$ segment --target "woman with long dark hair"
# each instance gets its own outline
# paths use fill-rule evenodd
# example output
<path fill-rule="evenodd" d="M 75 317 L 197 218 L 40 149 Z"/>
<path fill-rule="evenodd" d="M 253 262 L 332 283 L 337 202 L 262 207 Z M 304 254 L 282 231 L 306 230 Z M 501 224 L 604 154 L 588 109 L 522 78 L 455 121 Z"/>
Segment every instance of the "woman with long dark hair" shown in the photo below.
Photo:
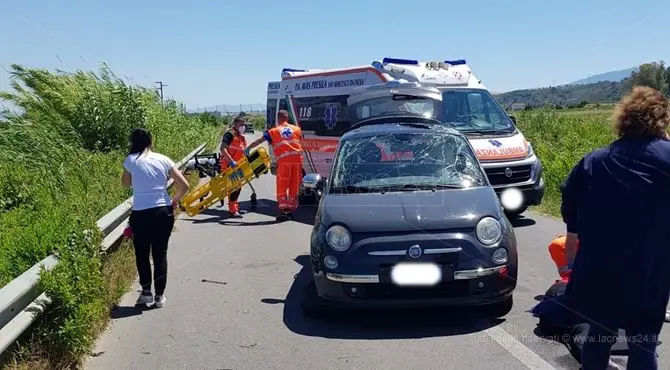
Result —
<path fill-rule="evenodd" d="M 166 301 L 164 293 L 166 285 L 168 244 L 175 220 L 174 210 L 188 190 L 189 184 L 173 161 L 167 156 L 152 151 L 152 138 L 150 133 L 146 130 L 139 128 L 132 131 L 130 138 L 130 151 L 123 164 L 122 184 L 126 187 L 132 187 L 133 193 L 133 205 L 129 223 L 134 235 L 134 245 L 136 257 L 136 263 L 142 291 L 137 301 L 136 305 L 146 305 L 154 302 L 155 307 L 163 307 Z M 167 190 L 167 183 L 169 178 L 173 178 L 176 189 L 175 196 L 171 199 Z M 150 253 L 154 263 L 153 280 L 156 295 L 152 294 L 152 277 Z"/>

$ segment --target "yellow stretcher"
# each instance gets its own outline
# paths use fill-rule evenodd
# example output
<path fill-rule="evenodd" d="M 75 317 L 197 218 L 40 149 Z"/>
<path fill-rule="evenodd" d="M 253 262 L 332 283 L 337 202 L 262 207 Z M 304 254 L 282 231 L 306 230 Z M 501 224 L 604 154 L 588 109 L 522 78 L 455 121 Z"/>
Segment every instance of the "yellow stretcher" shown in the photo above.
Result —
<path fill-rule="evenodd" d="M 241 188 L 246 184 L 252 185 L 250 183 L 255 177 L 257 178 L 269 171 L 271 159 L 267 151 L 263 146 L 259 148 L 237 162 L 237 166 L 232 168 L 228 168 L 223 172 L 220 171 L 219 158 L 217 154 L 209 155 L 204 157 L 214 157 L 209 162 L 209 168 L 203 167 L 196 156 L 194 166 L 200 173 L 203 178 L 203 172 L 209 175 L 211 178 L 208 182 L 199 186 L 184 196 L 181 202 L 181 208 L 191 217 L 196 215 L 208 208 L 213 204 L 217 202 L 222 202 L 231 193 Z M 252 198 L 252 206 L 255 206 L 255 189 Z"/>

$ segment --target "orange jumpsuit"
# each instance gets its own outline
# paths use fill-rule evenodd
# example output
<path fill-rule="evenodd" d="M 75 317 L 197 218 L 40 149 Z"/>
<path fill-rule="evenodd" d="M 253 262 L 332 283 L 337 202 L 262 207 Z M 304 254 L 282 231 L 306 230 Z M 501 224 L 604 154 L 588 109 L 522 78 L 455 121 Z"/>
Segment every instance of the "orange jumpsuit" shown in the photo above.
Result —
<path fill-rule="evenodd" d="M 278 205 L 281 212 L 293 212 L 298 206 L 298 195 L 302 179 L 303 150 L 300 141 L 302 134 L 300 127 L 292 125 L 287 122 L 280 122 L 274 127 L 268 130 L 265 136 L 267 141 L 271 144 L 277 163 L 276 188 Z"/>
<path fill-rule="evenodd" d="M 244 156 L 244 151 L 247 145 L 245 136 L 238 133 L 233 129 L 230 129 L 224 136 L 224 140 L 229 139 L 232 134 L 232 140 L 226 144 L 228 153 L 235 162 L 239 162 Z M 229 195 L 229 202 L 228 204 L 229 212 L 233 214 L 239 212 L 239 206 L 238 199 L 241 189 L 234 192 Z M 225 158 L 221 158 L 221 172 L 225 171 L 229 166 L 228 162 Z"/>
<path fill-rule="evenodd" d="M 566 236 L 561 236 L 554 239 L 550 244 L 548 249 L 551 257 L 557 267 L 559 275 L 562 279 L 566 280 L 569 278 L 571 271 L 567 257 L 566 252 Z"/>

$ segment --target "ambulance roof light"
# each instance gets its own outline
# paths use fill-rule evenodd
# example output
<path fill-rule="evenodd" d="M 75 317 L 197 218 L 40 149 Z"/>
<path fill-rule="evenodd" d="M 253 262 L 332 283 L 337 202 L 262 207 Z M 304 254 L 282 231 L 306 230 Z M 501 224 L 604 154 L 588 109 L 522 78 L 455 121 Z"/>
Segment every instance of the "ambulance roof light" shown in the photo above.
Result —
<path fill-rule="evenodd" d="M 446 60 L 443 62 L 453 66 L 456 65 L 463 65 L 467 64 L 466 61 L 467 60 L 461 59 L 457 60 Z"/>
<path fill-rule="evenodd" d="M 307 70 L 300 69 L 284 68 L 283 70 L 282 68 L 282 73 L 289 72 L 307 72 Z"/>
<path fill-rule="evenodd" d="M 416 60 L 401 59 L 397 58 L 393 58 L 385 57 L 382 61 L 383 64 L 387 64 L 389 63 L 396 64 L 415 65 L 419 65 L 419 62 Z"/>

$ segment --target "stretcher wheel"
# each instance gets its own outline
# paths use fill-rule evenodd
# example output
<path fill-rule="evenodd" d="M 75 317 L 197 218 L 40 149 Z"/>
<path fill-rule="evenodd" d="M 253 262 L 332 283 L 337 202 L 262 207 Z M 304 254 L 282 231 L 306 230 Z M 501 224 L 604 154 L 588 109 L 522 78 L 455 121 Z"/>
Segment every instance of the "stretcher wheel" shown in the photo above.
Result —
<path fill-rule="evenodd" d="M 251 207 L 255 208 L 257 205 L 257 197 L 256 193 L 252 193 L 250 197 L 250 203 Z"/>

